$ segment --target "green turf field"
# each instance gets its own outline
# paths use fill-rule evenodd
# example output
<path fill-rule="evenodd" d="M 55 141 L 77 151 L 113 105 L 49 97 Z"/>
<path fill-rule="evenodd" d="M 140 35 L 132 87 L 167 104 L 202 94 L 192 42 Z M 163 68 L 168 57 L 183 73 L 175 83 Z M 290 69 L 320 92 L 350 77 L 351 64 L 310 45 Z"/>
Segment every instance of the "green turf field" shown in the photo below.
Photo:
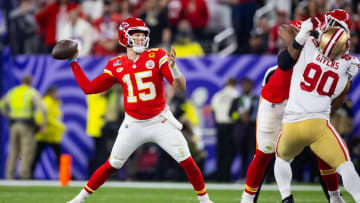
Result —
<path fill-rule="evenodd" d="M 96 193 L 89 198 L 86 202 L 91 203 L 105 202 L 108 203 L 196 203 L 198 202 L 194 193 L 191 189 L 166 189 L 136 188 L 102 187 Z M 80 191 L 81 187 L 37 186 L 0 186 L 0 203 L 64 203 L 72 198 Z M 240 190 L 226 190 L 208 189 L 211 199 L 217 203 L 239 203 L 241 192 Z M 304 202 L 313 203 L 327 202 L 322 191 L 294 191 L 295 202 L 298 203 Z M 267 191 L 262 191 L 258 202 L 263 203 L 274 203 L 281 202 L 279 192 L 266 190 Z M 344 200 L 349 203 L 354 202 L 348 193 L 343 192 Z"/>

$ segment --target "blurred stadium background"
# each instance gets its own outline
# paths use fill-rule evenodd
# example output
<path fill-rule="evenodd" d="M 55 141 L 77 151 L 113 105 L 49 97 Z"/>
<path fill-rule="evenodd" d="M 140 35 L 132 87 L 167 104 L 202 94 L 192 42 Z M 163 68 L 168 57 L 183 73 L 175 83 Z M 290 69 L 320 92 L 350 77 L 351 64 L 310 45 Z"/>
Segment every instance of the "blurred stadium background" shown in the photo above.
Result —
<path fill-rule="evenodd" d="M 351 53 L 359 58 L 360 48 L 360 5 L 359 1 L 341 0 L 228 0 L 81 0 L 5 0 L 1 2 L 0 19 L 0 37 L 1 83 L 0 96 L 4 95 L 11 88 L 19 84 L 23 76 L 33 75 L 33 86 L 42 94 L 52 85 L 58 87 L 58 95 L 62 103 L 63 121 L 67 127 L 61 142 L 62 153 L 71 154 L 73 159 L 72 174 L 73 179 L 84 180 L 88 179 L 89 162 L 94 156 L 94 140 L 86 134 L 87 112 L 86 96 L 77 85 L 68 62 L 54 60 L 49 54 L 57 39 L 72 38 L 78 40 L 81 46 L 79 62 L 90 79 L 103 72 L 108 59 L 125 51 L 118 45 L 116 29 L 120 21 L 130 16 L 136 16 L 145 20 L 151 30 L 150 41 L 152 47 L 162 47 L 168 50 L 173 45 L 178 52 L 178 65 L 187 80 L 186 100 L 190 102 L 195 110 L 195 134 L 199 139 L 197 146 L 206 152 L 203 170 L 207 180 L 215 180 L 214 175 L 216 171 L 216 146 L 215 123 L 209 104 L 213 95 L 222 88 L 229 78 L 234 77 L 239 80 L 249 77 L 254 83 L 254 94 L 260 95 L 262 79 L 267 68 L 276 64 L 277 60 L 276 54 L 283 46 L 277 35 L 278 26 L 293 20 L 301 20 L 321 14 L 332 8 L 342 8 L 351 14 L 353 22 L 351 33 Z M 353 79 L 353 86 L 349 96 L 351 110 L 347 112 L 352 122 L 353 129 L 343 135 L 349 146 L 355 165 L 359 171 L 360 149 L 360 75 Z M 155 157 L 155 161 L 144 166 L 135 161 L 135 167 L 126 167 L 120 171 L 114 179 L 131 180 L 156 180 L 156 160 L 160 159 L 156 147 L 155 151 L 140 149 L 133 160 L 151 159 Z M 35 167 L 34 179 L 58 179 L 58 170 L 55 153 L 48 147 Z M 5 179 L 5 169 L 9 145 L 9 136 L 8 121 L 1 115 L 0 158 L 0 178 Z M 235 155 L 231 171 L 232 175 L 231 182 L 243 181 L 239 155 Z M 310 167 L 306 166 L 299 171 L 300 181 L 311 182 L 319 179 L 314 179 Z M 80 28 L 71 27 L 72 23 L 79 24 Z"/>

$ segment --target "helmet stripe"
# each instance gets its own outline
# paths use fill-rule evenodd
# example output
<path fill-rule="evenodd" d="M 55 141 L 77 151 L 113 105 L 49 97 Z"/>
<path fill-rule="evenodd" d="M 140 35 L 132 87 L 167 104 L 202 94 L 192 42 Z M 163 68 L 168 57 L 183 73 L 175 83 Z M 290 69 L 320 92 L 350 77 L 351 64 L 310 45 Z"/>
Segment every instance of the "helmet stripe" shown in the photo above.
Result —
<path fill-rule="evenodd" d="M 326 53 L 327 50 L 329 45 L 330 45 L 332 40 L 337 32 L 340 30 L 337 29 L 335 33 L 335 34 L 333 34 L 331 38 L 328 42 L 323 50 L 323 55 L 327 56 Z"/>
<path fill-rule="evenodd" d="M 332 44 L 331 48 L 329 52 L 329 57 L 331 55 L 332 51 L 336 44 L 336 43 L 345 31 L 343 30 L 342 30 L 333 43 L 333 46 Z"/>
<path fill-rule="evenodd" d="M 336 31 L 331 38 L 326 47 L 324 50 L 325 54 L 324 55 L 328 57 L 330 57 L 332 51 L 336 43 L 344 31 L 343 29 L 337 29 Z"/>

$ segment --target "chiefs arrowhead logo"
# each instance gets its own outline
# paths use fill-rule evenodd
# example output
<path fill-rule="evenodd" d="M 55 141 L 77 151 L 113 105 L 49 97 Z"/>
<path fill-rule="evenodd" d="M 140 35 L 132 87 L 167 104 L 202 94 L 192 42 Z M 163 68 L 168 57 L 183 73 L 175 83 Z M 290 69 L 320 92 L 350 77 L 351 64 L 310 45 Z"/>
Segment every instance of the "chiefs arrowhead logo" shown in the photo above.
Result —
<path fill-rule="evenodd" d="M 129 28 L 129 24 L 126 22 L 125 22 L 121 23 L 121 25 L 119 27 L 120 32 L 121 31 L 127 28 L 128 26 Z"/>
<path fill-rule="evenodd" d="M 155 67 L 155 62 L 152 60 L 148 60 L 145 65 L 147 67 L 145 68 L 152 69 Z"/>

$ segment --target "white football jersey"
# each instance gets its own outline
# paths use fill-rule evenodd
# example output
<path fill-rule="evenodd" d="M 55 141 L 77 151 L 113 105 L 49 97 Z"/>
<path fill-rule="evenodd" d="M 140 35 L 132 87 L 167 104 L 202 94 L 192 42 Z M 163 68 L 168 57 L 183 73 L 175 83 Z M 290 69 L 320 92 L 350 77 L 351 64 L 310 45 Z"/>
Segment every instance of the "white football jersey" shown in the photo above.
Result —
<path fill-rule="evenodd" d="M 317 46 L 317 41 L 312 37 L 309 38 L 305 44 L 298 60 L 294 67 L 291 82 L 289 98 L 285 111 L 283 123 L 296 122 L 313 118 L 319 118 L 329 120 L 332 100 L 341 94 L 347 84 L 349 76 L 346 72 L 350 66 L 350 56 L 346 56 L 336 60 L 332 61 L 322 56 Z"/>

